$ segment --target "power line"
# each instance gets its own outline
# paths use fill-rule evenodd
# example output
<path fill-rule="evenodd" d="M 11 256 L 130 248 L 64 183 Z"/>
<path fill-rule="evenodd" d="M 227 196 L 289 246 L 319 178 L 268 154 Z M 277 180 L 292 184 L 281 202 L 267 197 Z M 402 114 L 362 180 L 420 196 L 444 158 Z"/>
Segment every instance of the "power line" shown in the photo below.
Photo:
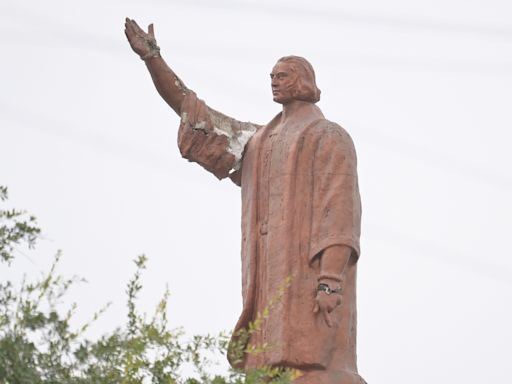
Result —
<path fill-rule="evenodd" d="M 492 171 L 484 169 L 448 154 L 439 151 L 434 148 L 410 141 L 380 130 L 362 125 L 352 120 L 349 124 L 352 131 L 356 132 L 367 140 L 374 143 L 380 148 L 400 154 L 405 157 L 419 161 L 430 167 L 464 176 L 468 180 L 479 180 L 484 183 L 502 189 L 510 189 L 512 185 L 512 180 L 509 175 L 493 173 Z M 116 140 L 109 139 L 104 136 L 95 134 L 91 131 L 84 132 L 69 127 L 65 127 L 63 123 L 42 115 L 31 116 L 34 112 L 22 111 L 12 106 L 7 108 L 4 101 L 0 106 L 3 115 L 15 120 L 32 129 L 43 129 L 70 140 L 90 147 L 97 151 L 112 152 L 126 155 L 139 153 L 141 149 L 134 148 L 127 144 L 119 145 Z M 143 161 L 157 168 L 165 168 L 166 160 L 156 158 L 154 154 L 149 152 L 142 156 Z M 253 92 L 245 83 L 241 82 L 237 85 L 243 89 L 243 95 L 249 95 Z M 209 71 L 207 67 L 203 70 Z"/>
<path fill-rule="evenodd" d="M 348 54 L 324 51 L 316 55 L 325 57 L 331 66 L 341 67 L 376 68 L 380 70 L 397 71 L 407 70 L 461 74 L 471 74 L 491 76 L 512 76 L 512 62 L 464 60 L 434 59 L 430 57 L 396 57 L 367 54 Z M 122 57 L 128 56 L 129 46 L 123 47 L 124 42 L 122 37 L 117 41 L 89 36 L 84 34 L 73 37 L 57 35 L 57 31 L 48 31 L 57 37 L 51 41 L 36 40 L 30 36 L 17 35 L 16 42 L 9 38 L 3 41 L 4 45 L 18 45 L 22 44 L 59 49 L 63 47 L 73 49 L 85 49 L 97 53 L 106 53 L 111 56 Z M 232 47 L 220 43 L 214 48 L 205 47 L 199 52 L 195 48 L 174 42 L 172 47 L 174 55 L 184 56 L 191 59 L 210 60 L 221 60 L 233 62 L 246 62 L 245 58 L 241 57 Z M 251 47 L 252 56 L 251 61 L 261 61 L 262 52 L 268 50 L 262 47 Z M 0 40 L 10 32 L 0 27 Z"/>
<path fill-rule="evenodd" d="M 387 132 L 361 125 L 356 122 L 350 122 L 351 131 L 356 131 L 367 140 L 373 143 L 380 148 L 393 153 L 399 153 L 403 156 L 418 161 L 427 166 L 435 168 L 445 172 L 448 168 L 450 173 L 461 175 L 469 180 L 478 180 L 484 184 L 493 186 L 503 190 L 512 188 L 512 178 L 507 174 L 499 173 L 495 173 L 491 170 L 481 168 L 462 159 L 456 158 L 455 156 L 438 151 L 433 147 L 426 146 L 419 143 L 403 139 Z"/>
<path fill-rule="evenodd" d="M 478 257 L 455 250 L 449 245 L 438 243 L 431 239 L 415 237 L 409 234 L 391 229 L 387 226 L 375 225 L 380 236 L 397 248 L 407 251 L 407 247 L 411 250 L 413 255 L 421 255 L 428 258 L 441 260 L 444 263 L 448 263 L 459 266 L 476 274 L 483 275 L 492 280 L 512 285 L 512 270 L 506 267 L 491 263 Z"/>
<path fill-rule="evenodd" d="M 488 61 L 466 60 L 435 59 L 431 57 L 396 57 L 370 54 L 344 54 L 337 51 L 327 50 L 319 53 L 338 65 L 349 65 L 368 68 L 375 68 L 399 71 L 405 69 L 440 72 L 480 74 L 496 76 L 512 74 L 512 62 L 500 61 Z M 40 32 L 35 38 L 31 35 L 16 34 L 16 40 L 12 39 L 10 31 L 0 26 L 0 40 L 4 39 L 3 44 L 25 44 L 55 47 L 86 48 L 96 52 L 106 52 L 110 55 L 125 55 L 128 50 L 120 29 L 119 40 L 94 35 L 88 32 L 78 31 L 70 25 L 66 25 L 59 21 L 56 26 L 56 22 L 31 11 L 21 10 L 11 6 L 9 10 L 17 19 L 26 20 L 29 25 L 43 25 L 45 30 L 50 36 L 45 38 Z M 228 44 L 218 41 L 213 48 L 206 44 L 199 52 L 196 48 L 174 42 L 172 48 L 182 54 L 192 58 L 197 57 L 220 58 L 222 53 L 222 59 L 244 61 L 232 48 L 234 44 Z M 274 11 L 281 9 L 289 9 L 292 14 L 296 12 L 310 15 L 310 10 L 304 7 L 292 8 L 279 3 L 272 5 L 249 3 L 243 6 L 238 3 L 228 0 L 224 4 L 238 11 L 258 10 L 262 12 Z M 268 48 L 264 46 L 251 46 L 251 53 L 256 61 Z M 212 7 L 212 3 L 199 0 L 194 0 L 185 4 L 195 6 Z M 493 31 L 500 35 L 512 35 L 512 28 L 508 29 L 500 27 Z M 369 14 L 367 19 L 361 14 L 359 18 L 361 22 L 366 19 L 372 26 L 377 16 Z M 312 12 L 324 12 L 324 16 L 331 17 L 340 11 L 326 12 L 315 8 Z M 424 25 L 415 21 L 405 20 L 406 24 L 413 28 Z M 388 24 L 399 25 L 394 18 L 387 17 L 382 17 Z M 425 25 L 433 28 L 437 24 L 432 22 Z M 478 27 L 474 30 L 489 31 L 485 28 Z M 454 29 L 465 29 L 454 24 Z M 442 21 L 441 25 L 448 24 L 448 22 Z"/>
<path fill-rule="evenodd" d="M 154 152 L 146 150 L 140 147 L 136 147 L 128 143 L 122 143 L 117 140 L 108 138 L 104 135 L 98 134 L 89 130 L 82 131 L 55 119 L 43 114 L 37 114 L 33 111 L 21 110 L 11 107 L 6 107 L 5 102 L 0 102 L 0 111 L 3 119 L 9 119 L 27 128 L 35 131 L 48 133 L 66 140 L 75 144 L 83 146 L 96 152 L 102 153 L 118 157 L 126 157 L 138 164 L 144 164 L 152 168 L 168 173 L 170 169 L 169 160 L 158 156 Z"/>
<path fill-rule="evenodd" d="M 218 0 L 214 2 L 207 0 L 183 0 L 178 3 L 204 8 L 221 9 L 224 13 L 227 8 L 240 12 L 251 14 L 258 13 L 266 15 L 277 15 L 281 18 L 299 18 L 307 21 L 319 20 L 323 23 L 327 22 L 339 25 L 344 22 L 356 25 L 363 25 L 372 28 L 376 27 L 400 30 L 413 30 L 429 32 L 447 33 L 456 35 L 490 38 L 504 40 L 512 39 L 512 28 L 508 26 L 502 26 L 457 22 L 450 20 L 445 20 L 430 18 L 409 17 L 386 15 L 381 13 L 364 11 L 349 10 L 336 7 L 325 7 L 319 6 L 315 3 L 314 7 L 295 2 L 286 4 L 278 2 L 242 2 L 231 0 Z"/>

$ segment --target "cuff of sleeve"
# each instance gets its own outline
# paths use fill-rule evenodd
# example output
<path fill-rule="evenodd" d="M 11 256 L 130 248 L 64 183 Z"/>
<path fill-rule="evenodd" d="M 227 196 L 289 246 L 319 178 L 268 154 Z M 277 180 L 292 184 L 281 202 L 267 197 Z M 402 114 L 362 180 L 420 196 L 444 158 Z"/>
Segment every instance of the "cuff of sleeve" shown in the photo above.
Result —
<path fill-rule="evenodd" d="M 349 238 L 340 236 L 332 236 L 324 238 L 312 243 L 309 255 L 309 263 L 311 264 L 313 261 L 322 251 L 331 246 L 338 245 L 342 245 L 350 247 L 352 250 L 352 255 L 355 261 L 359 260 L 360 253 L 360 249 L 359 242 L 353 238 Z"/>

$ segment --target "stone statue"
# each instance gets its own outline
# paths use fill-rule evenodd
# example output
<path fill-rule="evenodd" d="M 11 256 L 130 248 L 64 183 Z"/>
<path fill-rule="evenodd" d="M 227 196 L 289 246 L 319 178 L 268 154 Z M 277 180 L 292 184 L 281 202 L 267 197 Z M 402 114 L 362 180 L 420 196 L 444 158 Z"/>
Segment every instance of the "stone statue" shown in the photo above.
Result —
<path fill-rule="evenodd" d="M 230 358 L 231 364 L 246 369 L 267 366 L 292 367 L 301 373 L 294 382 L 312 384 L 346 384 L 365 383 L 356 370 L 356 265 L 360 252 L 359 245 L 361 210 L 356 164 L 356 155 L 352 140 L 345 130 L 338 125 L 325 119 L 321 111 L 315 104 L 320 98 L 312 65 L 302 57 L 290 56 L 280 58 L 270 74 L 273 100 L 282 105 L 282 111 L 266 125 L 258 125 L 233 119 L 210 108 L 187 87 L 162 59 L 151 23 L 146 33 L 134 20 L 126 19 L 125 33 L 132 48 L 146 64 L 158 92 L 165 101 L 181 118 L 178 136 L 178 146 L 183 157 L 197 163 L 220 179 L 228 177 L 241 187 L 242 201 L 242 281 L 243 309 L 235 329 L 232 343 L 237 342 L 238 330 L 244 329 L 259 318 L 259 328 L 246 339 L 245 351 L 240 359 Z M 285 289 L 280 288 L 286 280 L 290 283 Z"/>

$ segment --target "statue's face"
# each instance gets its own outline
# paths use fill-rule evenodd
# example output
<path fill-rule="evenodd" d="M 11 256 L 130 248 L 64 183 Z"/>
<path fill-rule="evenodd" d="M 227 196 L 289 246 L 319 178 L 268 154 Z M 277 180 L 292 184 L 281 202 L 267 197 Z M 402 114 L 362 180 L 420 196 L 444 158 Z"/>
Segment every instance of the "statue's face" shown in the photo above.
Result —
<path fill-rule="evenodd" d="M 274 101 L 281 104 L 286 104 L 294 100 L 293 93 L 296 81 L 296 74 L 292 70 L 289 64 L 285 62 L 278 62 L 274 67 L 270 75 L 271 79 L 271 86 L 273 98 Z"/>

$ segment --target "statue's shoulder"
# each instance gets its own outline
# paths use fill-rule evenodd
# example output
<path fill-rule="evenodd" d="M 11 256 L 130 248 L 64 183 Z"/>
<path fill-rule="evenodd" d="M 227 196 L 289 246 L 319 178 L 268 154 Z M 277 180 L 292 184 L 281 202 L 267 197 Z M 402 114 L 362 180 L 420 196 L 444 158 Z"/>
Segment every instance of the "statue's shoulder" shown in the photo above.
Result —
<path fill-rule="evenodd" d="M 309 133 L 321 140 L 340 144 L 340 145 L 352 147 L 354 146 L 352 138 L 349 134 L 342 126 L 337 123 L 331 121 L 324 118 L 319 120 L 315 121 L 311 128 Z"/>

